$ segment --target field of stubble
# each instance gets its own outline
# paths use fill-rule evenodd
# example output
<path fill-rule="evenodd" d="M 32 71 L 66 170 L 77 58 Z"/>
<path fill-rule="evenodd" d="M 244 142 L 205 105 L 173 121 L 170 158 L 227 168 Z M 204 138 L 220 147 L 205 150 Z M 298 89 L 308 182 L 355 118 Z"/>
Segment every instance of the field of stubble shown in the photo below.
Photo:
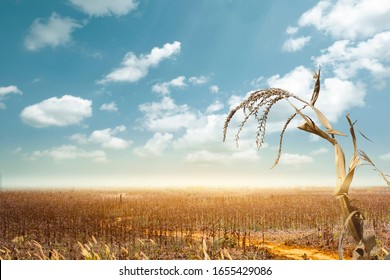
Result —
<path fill-rule="evenodd" d="M 236 189 L 214 190 L 200 188 L 198 189 L 171 189 L 104 191 L 4 191 L 0 193 L 0 259 L 336 259 L 338 242 L 342 225 L 338 203 L 332 195 L 332 189 L 280 189 L 276 190 L 254 189 Z M 390 246 L 390 190 L 383 188 L 369 188 L 352 191 L 350 194 L 355 206 L 362 209 L 365 214 L 367 227 L 376 233 L 381 245 L 389 252 Z M 353 248 L 352 239 L 346 238 L 344 244 L 344 251 L 347 258 Z"/>

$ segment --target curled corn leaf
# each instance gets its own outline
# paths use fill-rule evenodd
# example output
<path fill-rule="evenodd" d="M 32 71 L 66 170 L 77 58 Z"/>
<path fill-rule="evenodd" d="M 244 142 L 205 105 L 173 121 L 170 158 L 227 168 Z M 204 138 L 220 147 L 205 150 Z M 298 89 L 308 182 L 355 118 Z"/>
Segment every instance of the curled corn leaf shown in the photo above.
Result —
<path fill-rule="evenodd" d="M 320 89 L 320 70 L 319 68 L 318 73 L 314 72 L 313 75 L 314 80 L 315 78 L 315 84 L 312 96 L 310 103 L 313 107 L 314 106 L 316 101 L 317 101 L 319 95 Z"/>

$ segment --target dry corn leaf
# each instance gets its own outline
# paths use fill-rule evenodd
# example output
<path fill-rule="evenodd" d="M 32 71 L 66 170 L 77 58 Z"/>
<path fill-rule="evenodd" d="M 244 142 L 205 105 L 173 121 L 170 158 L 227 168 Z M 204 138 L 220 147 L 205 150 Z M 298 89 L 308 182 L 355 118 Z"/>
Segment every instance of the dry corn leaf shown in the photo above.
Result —
<path fill-rule="evenodd" d="M 349 188 L 353 180 L 355 169 L 360 165 L 360 161 L 357 157 L 358 161 L 356 163 L 349 171 L 343 182 L 339 188 L 335 190 L 334 195 L 338 195 L 347 194 L 349 190 Z"/>
<path fill-rule="evenodd" d="M 315 80 L 315 85 L 312 96 L 310 103 L 310 104 L 314 106 L 316 101 L 317 101 L 319 95 L 320 89 L 320 67 L 317 74 L 316 72 L 313 73 L 313 77 Z"/>
<path fill-rule="evenodd" d="M 375 165 L 371 160 L 363 151 L 359 150 L 359 154 L 360 158 L 364 159 L 363 160 L 367 162 L 374 167 L 374 168 L 381 176 L 386 182 L 388 186 L 390 186 L 390 182 L 387 178 L 387 175 L 386 175 L 375 166 Z"/>
<path fill-rule="evenodd" d="M 371 140 L 364 134 L 359 130 L 358 130 L 361 135 L 362 136 L 367 140 L 371 142 L 374 142 Z"/>
<path fill-rule="evenodd" d="M 337 142 L 334 146 L 335 152 L 335 159 L 337 172 L 337 188 L 336 193 L 337 193 L 341 192 L 339 191 L 346 177 L 346 171 L 345 160 L 345 156 L 343 151 L 338 143 Z"/>
<path fill-rule="evenodd" d="M 284 126 L 280 135 L 279 146 L 278 153 L 273 166 L 270 168 L 272 169 L 277 165 L 280 159 L 282 151 L 283 143 L 283 137 L 286 130 L 289 124 L 297 114 L 295 112 L 293 115 L 288 118 Z"/>
<path fill-rule="evenodd" d="M 305 123 L 301 124 L 298 128 L 307 132 L 309 132 L 317 135 L 327 140 L 333 144 L 337 143 L 335 139 L 332 138 L 327 134 L 315 125 L 314 121 L 309 118 L 309 117 L 305 115 L 288 100 L 287 100 L 289 103 L 295 110 L 305 121 Z"/>
<path fill-rule="evenodd" d="M 350 229 L 350 226 L 352 222 L 353 217 L 360 212 L 355 210 L 350 213 L 349 214 L 346 218 L 344 222 L 344 226 L 342 227 L 339 239 L 338 250 L 339 259 L 342 260 L 343 260 L 343 247 L 342 245 L 344 237 L 345 229 L 348 228 Z M 340 198 L 345 200 L 342 200 L 342 203 L 348 203 L 348 198 L 343 196 L 340 197 Z M 348 207 L 343 207 L 343 209 L 347 208 Z"/>
<path fill-rule="evenodd" d="M 353 142 L 354 152 L 354 156 L 358 155 L 357 154 L 357 146 L 356 137 L 354 129 L 354 122 L 353 124 L 349 116 L 350 115 L 346 115 L 347 120 L 350 125 L 350 132 Z"/>
<path fill-rule="evenodd" d="M 363 237 L 362 241 L 365 247 L 365 251 L 366 251 L 368 255 L 373 255 L 374 251 L 379 251 L 378 245 L 376 240 L 375 235 L 371 235 Z"/>
<path fill-rule="evenodd" d="M 308 121 L 310 122 L 305 122 L 301 124 L 301 125 L 297 127 L 302 130 L 307 132 L 312 133 L 321 137 L 322 138 L 327 140 L 333 144 L 337 143 L 336 142 L 336 140 L 329 137 L 329 135 L 324 132 L 319 128 L 318 128 L 312 120 Z"/>
<path fill-rule="evenodd" d="M 326 133 L 336 135 L 343 136 L 347 136 L 347 135 L 337 130 L 333 129 L 329 129 L 325 131 Z"/>
<path fill-rule="evenodd" d="M 333 129 L 330 123 L 320 110 L 319 111 L 316 107 L 312 106 L 311 107 L 316 114 L 321 123 L 329 130 L 333 130 Z"/>
<path fill-rule="evenodd" d="M 363 221 L 365 218 L 357 208 L 351 205 L 351 202 L 347 195 L 342 195 L 337 198 L 339 199 L 343 214 L 344 218 L 344 225 L 348 227 L 349 231 L 355 242 L 355 243 L 359 243 L 363 237 Z"/>

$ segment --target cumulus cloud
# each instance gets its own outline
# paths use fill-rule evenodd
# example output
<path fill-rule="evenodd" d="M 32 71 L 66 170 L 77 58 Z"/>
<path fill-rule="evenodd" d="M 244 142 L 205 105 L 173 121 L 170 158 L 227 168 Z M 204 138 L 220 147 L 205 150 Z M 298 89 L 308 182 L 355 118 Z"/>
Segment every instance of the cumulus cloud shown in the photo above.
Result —
<path fill-rule="evenodd" d="M 299 19 L 298 24 L 300 27 L 309 26 L 313 26 L 319 30 L 337 39 L 357 39 L 368 38 L 376 34 L 390 29 L 390 2 L 386 0 L 356 0 L 352 1 L 348 0 L 324 0 L 318 2 L 315 6 L 304 13 Z"/>
<path fill-rule="evenodd" d="M 119 150 L 120 149 L 124 149 L 128 147 L 132 144 L 132 140 L 125 140 L 121 138 L 114 136 L 119 133 L 126 131 L 126 126 L 120 125 L 113 129 L 109 128 L 100 130 L 94 130 L 88 137 L 84 134 L 75 134 L 69 137 L 70 139 L 80 144 L 95 143 L 101 145 L 102 148 L 109 149 Z"/>
<path fill-rule="evenodd" d="M 281 89 L 287 90 L 306 99 L 310 99 L 314 82 L 312 72 L 304 66 L 298 66 L 283 76 L 279 74 L 274 75 L 268 78 L 267 82 L 270 87 L 282 88 Z"/>
<path fill-rule="evenodd" d="M 325 154 L 329 152 L 329 149 L 327 148 L 321 147 L 321 148 L 314 150 L 310 153 L 313 155 L 316 155 Z"/>
<path fill-rule="evenodd" d="M 142 104 L 138 107 L 145 117 L 138 121 L 143 129 L 154 132 L 154 136 L 144 146 L 135 148 L 133 152 L 140 156 L 154 155 L 159 153 L 150 151 L 152 147 L 166 147 L 171 145 L 176 152 L 187 154 L 184 162 L 204 164 L 205 158 L 210 158 L 205 161 L 218 161 L 218 159 L 223 159 L 227 162 L 232 162 L 235 160 L 258 160 L 257 150 L 255 142 L 253 138 L 256 134 L 255 130 L 255 126 L 246 128 L 241 135 L 239 148 L 237 149 L 235 143 L 234 130 L 228 130 L 229 136 L 225 144 L 222 141 L 222 136 L 223 126 L 226 116 L 225 114 L 215 114 L 223 108 L 223 104 L 219 101 L 214 102 L 204 113 L 198 112 L 192 109 L 186 104 L 179 105 L 169 96 L 166 95 L 158 102 Z M 166 144 L 156 144 L 161 142 Z"/>
<path fill-rule="evenodd" d="M 316 105 L 327 117 L 331 121 L 335 121 L 353 107 L 361 107 L 365 105 L 364 98 L 366 94 L 365 87 L 361 82 L 354 83 L 348 80 L 344 80 L 338 77 L 332 77 L 330 78 L 325 78 L 322 83 L 321 93 Z M 312 72 L 304 66 L 299 66 L 288 73 L 281 77 L 280 75 L 274 75 L 268 79 L 268 84 L 272 87 L 278 87 L 289 91 L 299 96 L 305 100 L 310 100 L 314 82 L 312 76 Z M 291 111 L 283 110 L 281 118 L 285 118 L 285 114 Z M 283 107 L 288 108 L 287 104 Z"/>
<path fill-rule="evenodd" d="M 0 87 L 0 109 L 5 109 L 6 107 L 4 103 L 2 101 L 8 96 L 6 95 L 15 94 L 22 94 L 22 91 L 19 90 L 17 86 L 11 85 L 10 86 L 2 87 Z"/>
<path fill-rule="evenodd" d="M 48 157 L 53 159 L 54 161 L 59 162 L 67 160 L 84 159 L 90 159 L 95 162 L 102 163 L 107 161 L 106 154 L 104 151 L 98 150 L 87 151 L 79 148 L 73 145 L 63 145 L 58 147 L 52 147 L 52 148 L 40 151 L 41 150 L 37 150 L 31 153 L 28 157 L 28 159 L 33 160 L 44 157 Z"/>
<path fill-rule="evenodd" d="M 224 107 L 223 103 L 222 103 L 218 100 L 216 100 L 216 101 L 207 107 L 206 112 L 209 113 L 214 113 L 219 111 L 223 109 Z"/>
<path fill-rule="evenodd" d="M 116 103 L 114 102 L 110 102 L 112 103 L 105 103 L 101 105 L 100 110 L 105 111 L 111 111 L 113 112 L 118 111 L 118 108 Z"/>
<path fill-rule="evenodd" d="M 283 153 L 282 152 L 279 163 L 283 165 L 299 165 L 313 162 L 314 161 L 312 157 L 304 155 L 297 154 Z"/>
<path fill-rule="evenodd" d="M 219 87 L 217 85 L 213 85 L 209 87 L 209 89 L 210 93 L 215 94 L 219 93 Z"/>
<path fill-rule="evenodd" d="M 154 134 L 152 138 L 147 141 L 144 146 L 135 148 L 133 151 L 137 156 L 144 157 L 153 157 L 162 155 L 164 151 L 170 144 L 173 137 L 173 135 L 169 133 L 160 133 L 158 132 Z"/>
<path fill-rule="evenodd" d="M 89 140 L 96 143 L 101 144 L 102 148 L 113 149 L 124 149 L 128 147 L 131 143 L 130 141 L 127 141 L 121 138 L 113 136 L 119 132 L 122 132 L 126 130 L 124 126 L 122 125 L 123 126 L 119 126 L 114 129 L 109 129 L 111 128 L 100 130 L 96 130 L 90 135 Z"/>
<path fill-rule="evenodd" d="M 204 84 L 208 82 L 208 77 L 204 76 L 202 76 L 196 77 L 194 76 L 189 78 L 189 82 L 194 85 L 200 85 Z"/>
<path fill-rule="evenodd" d="M 197 121 L 197 116 L 195 112 L 191 111 L 189 105 L 177 105 L 173 99 L 169 96 L 163 96 L 159 102 L 146 103 L 139 105 L 139 109 L 144 115 L 144 117 L 137 121 L 141 124 L 141 128 L 154 132 L 173 132 L 178 130 L 196 125 Z"/>
<path fill-rule="evenodd" d="M 28 50 L 32 51 L 36 51 L 45 47 L 49 46 L 54 48 L 60 46 L 65 45 L 72 41 L 71 33 L 76 29 L 83 26 L 75 20 L 71 18 L 67 17 L 62 17 L 56 13 L 52 13 L 49 19 L 45 21 L 41 18 L 35 19 L 30 27 L 27 35 L 24 41 L 24 45 Z"/>
<path fill-rule="evenodd" d="M 354 107 L 364 107 L 365 105 L 364 99 L 366 92 L 364 84 L 358 82 L 356 83 L 347 80 L 343 80 L 336 77 L 332 78 L 328 78 L 324 80 L 322 92 L 316 104 L 319 109 L 327 116 L 330 121 L 336 121 L 339 117 L 344 115 Z"/>
<path fill-rule="evenodd" d="M 303 36 L 301 37 L 295 38 L 291 38 L 286 41 L 285 42 L 282 48 L 283 51 L 290 52 L 295 52 L 301 50 L 311 39 L 311 37 L 309 36 Z"/>
<path fill-rule="evenodd" d="M 235 129 L 230 129 L 225 143 L 222 143 L 222 136 L 223 126 L 226 118 L 226 114 L 201 114 L 190 126 L 186 127 L 184 133 L 173 142 L 174 149 L 181 151 L 192 151 L 209 150 L 215 152 L 225 153 L 230 154 L 244 151 L 257 150 L 254 138 L 256 134 L 256 125 L 249 124 L 242 132 L 240 136 L 239 146 L 237 150 L 235 139 Z M 237 127 L 238 123 L 240 123 L 241 119 L 236 120 L 232 120 L 231 127 Z M 263 147 L 267 147 L 266 143 Z"/>
<path fill-rule="evenodd" d="M 116 1 L 108 0 L 69 0 L 70 3 L 75 7 L 90 16 L 100 17 L 101 16 L 109 16 L 113 15 L 118 16 L 123 16 L 136 9 L 138 5 L 137 1 L 133 0 L 114 0 Z"/>
<path fill-rule="evenodd" d="M 286 30 L 286 33 L 290 35 L 296 34 L 298 32 L 299 28 L 300 27 L 296 27 L 288 26 Z"/>
<path fill-rule="evenodd" d="M 59 126 L 61 127 L 78 124 L 85 119 L 92 116 L 92 101 L 69 95 L 65 95 L 59 98 L 53 97 L 45 100 L 39 103 L 24 108 L 20 115 L 21 119 L 27 124 L 38 128 L 52 126 Z"/>
<path fill-rule="evenodd" d="M 185 76 L 180 76 L 168 82 L 165 82 L 156 84 L 152 87 L 152 91 L 159 93 L 165 94 L 169 94 L 172 87 L 173 88 L 183 88 L 187 86 L 187 85 L 185 82 Z"/>
<path fill-rule="evenodd" d="M 375 35 L 374 37 L 367 40 L 356 43 L 349 40 L 345 40 L 337 41 L 329 47 L 321 52 L 323 52 L 323 54 L 315 58 L 315 63 L 318 64 L 332 67 L 335 74 L 342 79 L 346 79 L 353 78 L 357 75 L 359 70 L 365 70 L 372 74 L 375 79 L 390 77 L 390 50 L 388 47 L 390 43 L 390 32 L 386 31 Z"/>
<path fill-rule="evenodd" d="M 1 99 L 5 97 L 7 96 L 5 95 L 12 94 L 22 94 L 22 93 L 18 88 L 17 86 L 11 85 L 12 86 L 0 87 L 0 99 Z"/>
<path fill-rule="evenodd" d="M 181 43 L 176 41 L 171 44 L 169 43 L 165 44 L 162 48 L 154 47 L 149 54 L 142 54 L 138 56 L 132 52 L 128 52 L 125 56 L 121 64 L 121 66 L 115 69 L 98 82 L 103 84 L 111 82 L 135 82 L 141 79 L 147 75 L 150 68 L 157 67 L 160 62 L 166 59 L 174 57 L 180 53 Z"/>
<path fill-rule="evenodd" d="M 207 148 L 214 148 L 218 149 L 221 145 L 222 133 L 223 125 L 225 118 L 223 115 L 207 115 L 205 116 L 200 116 L 193 122 L 191 127 L 186 127 L 185 133 L 178 139 L 173 144 L 176 149 L 186 150 L 191 149 L 204 149 L 207 145 Z M 199 125 L 194 125 L 196 123 Z M 220 131 L 220 134 L 217 132 Z"/>

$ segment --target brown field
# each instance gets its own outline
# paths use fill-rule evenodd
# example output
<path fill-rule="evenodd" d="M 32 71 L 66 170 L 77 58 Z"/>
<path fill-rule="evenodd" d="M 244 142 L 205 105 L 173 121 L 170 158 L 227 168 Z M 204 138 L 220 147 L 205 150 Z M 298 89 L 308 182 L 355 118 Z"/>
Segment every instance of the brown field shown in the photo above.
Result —
<path fill-rule="evenodd" d="M 195 189 L 100 191 L 6 191 L 0 193 L 0 259 L 337 259 L 337 247 L 342 225 L 342 220 L 338 203 L 332 195 L 332 189 L 311 189 L 279 190 L 249 189 L 208 190 L 199 188 Z M 368 228 L 376 234 L 381 246 L 389 252 L 390 246 L 390 192 L 388 188 L 369 188 L 351 191 L 350 196 L 354 201 L 354 205 L 364 211 Z M 351 238 L 346 237 L 343 246 L 346 259 L 354 248 Z"/>

